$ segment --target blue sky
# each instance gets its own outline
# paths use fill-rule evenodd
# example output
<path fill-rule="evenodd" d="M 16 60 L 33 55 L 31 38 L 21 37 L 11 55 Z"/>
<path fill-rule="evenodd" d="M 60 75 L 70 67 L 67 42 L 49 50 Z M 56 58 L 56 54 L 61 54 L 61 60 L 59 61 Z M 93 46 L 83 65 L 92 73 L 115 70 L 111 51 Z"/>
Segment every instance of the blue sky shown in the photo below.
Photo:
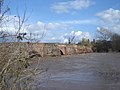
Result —
<path fill-rule="evenodd" d="M 27 23 L 31 24 L 30 25 L 30 28 L 28 28 L 28 32 L 36 33 L 40 33 L 44 31 L 43 29 L 45 29 L 45 36 L 42 40 L 42 42 L 57 42 L 62 43 L 67 42 L 67 38 L 64 37 L 69 36 L 73 34 L 76 36 L 75 41 L 78 42 L 84 37 L 92 40 L 95 36 L 96 32 L 96 29 L 99 27 L 105 27 L 115 31 L 115 32 L 119 32 L 118 30 L 120 26 L 117 24 L 116 23 L 113 27 L 115 28 L 111 28 L 113 24 L 113 20 L 114 21 L 118 23 L 116 20 L 120 20 L 120 1 L 118 0 L 11 0 L 10 6 L 11 10 L 10 14 L 13 15 L 17 14 L 16 13 L 17 8 L 20 14 L 21 13 L 22 14 L 25 8 L 23 7 L 27 6 L 27 14 L 28 16 L 31 15 Z"/>

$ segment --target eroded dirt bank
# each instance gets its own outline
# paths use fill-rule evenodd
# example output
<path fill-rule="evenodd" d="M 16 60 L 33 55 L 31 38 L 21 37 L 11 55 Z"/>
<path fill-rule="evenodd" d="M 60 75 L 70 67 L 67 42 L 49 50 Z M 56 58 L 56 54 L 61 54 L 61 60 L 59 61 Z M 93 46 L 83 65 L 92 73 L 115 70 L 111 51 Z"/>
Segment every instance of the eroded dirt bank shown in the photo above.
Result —
<path fill-rule="evenodd" d="M 42 58 L 45 60 L 42 60 L 39 66 L 43 68 L 48 68 L 48 70 L 45 74 L 45 75 L 41 80 L 41 76 L 39 74 L 36 78 L 36 84 L 34 88 L 34 90 L 120 90 L 120 54 L 118 53 L 92 53 L 88 54 L 83 54 L 79 55 L 67 56 L 51 58 Z"/>

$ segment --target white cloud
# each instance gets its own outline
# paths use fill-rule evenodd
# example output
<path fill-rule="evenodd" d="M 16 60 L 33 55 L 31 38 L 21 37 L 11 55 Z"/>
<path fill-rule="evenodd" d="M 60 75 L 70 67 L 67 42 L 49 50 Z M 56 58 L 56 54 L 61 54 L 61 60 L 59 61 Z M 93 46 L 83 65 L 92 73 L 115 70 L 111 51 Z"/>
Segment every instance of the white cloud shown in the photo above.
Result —
<path fill-rule="evenodd" d="M 66 30 L 68 26 L 67 24 L 57 22 L 53 23 L 55 22 L 49 22 L 47 23 L 39 21 L 36 23 L 32 24 L 24 23 L 22 27 L 20 32 L 33 33 L 40 33 L 44 31 L 51 30 Z M 19 24 L 18 18 L 14 16 L 10 15 L 11 16 L 5 16 L 5 18 L 0 24 L 0 31 L 5 31 L 10 33 L 15 34 L 15 31 L 16 33 L 19 27 L 18 23 Z"/>
<path fill-rule="evenodd" d="M 27 34 L 28 36 L 26 37 L 30 37 L 29 36 L 31 32 L 34 37 L 35 38 L 41 39 L 39 38 L 43 37 L 41 36 L 44 35 L 46 39 L 45 40 L 49 42 L 61 42 L 63 43 L 68 42 L 68 39 L 64 38 L 65 35 L 70 35 L 74 34 L 75 36 L 75 41 L 79 41 L 81 37 L 82 38 L 84 36 L 88 37 L 88 36 L 85 32 L 79 31 L 71 31 L 70 27 L 74 28 L 70 25 L 79 24 L 83 23 L 81 22 L 77 23 L 79 22 L 76 21 L 74 19 L 72 23 L 72 21 L 70 22 L 71 21 L 61 22 L 54 22 L 54 23 L 52 22 L 46 23 L 39 21 L 38 22 L 34 24 L 30 24 L 30 25 L 26 27 L 27 24 L 25 24 L 27 23 L 23 24 L 22 30 L 21 28 L 21 32 L 25 32 L 29 34 Z M 5 20 L 7 20 L 10 22 L 3 21 L 5 22 L 1 23 L 1 27 L 3 28 L 0 28 L 0 30 L 2 30 L 10 33 L 14 35 L 15 33 L 16 31 L 17 33 L 18 27 L 18 18 L 17 18 L 13 16 L 9 16 L 9 18 Z M 69 30 L 70 28 L 71 33 L 68 33 L 64 34 L 66 30 Z"/>
<path fill-rule="evenodd" d="M 69 33 L 64 33 L 66 34 L 62 33 L 64 34 L 60 34 L 57 36 L 52 35 L 52 34 L 51 32 L 51 36 L 47 36 L 43 41 L 43 42 L 47 42 L 60 43 L 68 43 L 69 39 L 68 41 L 68 37 L 72 38 L 72 36 L 76 36 L 75 37 L 72 43 L 77 43 L 81 41 L 83 39 L 81 38 L 86 38 L 91 40 L 92 39 L 92 35 L 88 32 L 76 31 L 72 31 Z"/>
<path fill-rule="evenodd" d="M 98 13 L 97 12 L 97 16 L 101 19 L 99 20 L 103 21 L 103 24 L 101 25 L 105 25 L 101 27 L 104 27 L 116 33 L 120 34 L 120 10 L 116 10 L 112 8 L 109 9 Z"/>
<path fill-rule="evenodd" d="M 0 31 L 4 31 L 10 33 L 11 34 L 15 34 L 19 29 L 19 25 L 20 27 L 19 22 L 19 21 L 18 17 L 17 17 L 13 15 L 6 15 L 2 18 L 4 18 L 0 23 Z M 29 26 L 25 23 L 23 23 L 21 28 L 19 32 L 27 32 L 27 27 Z M 22 20 L 21 21 L 22 23 Z"/>
<path fill-rule="evenodd" d="M 29 32 L 34 32 L 38 33 L 44 30 L 66 30 L 74 25 L 88 24 L 96 24 L 97 20 L 93 19 L 87 19 L 89 20 L 85 19 L 87 20 L 76 20 L 66 21 L 52 22 L 45 23 L 45 22 L 38 21 L 37 23 L 33 24 L 30 25 L 28 29 Z"/>
<path fill-rule="evenodd" d="M 120 35 L 120 25 L 118 23 L 116 26 L 115 24 L 112 28 L 111 26 L 111 30 L 114 30 L 112 31 Z"/>
<path fill-rule="evenodd" d="M 48 23 L 48 24 L 47 28 L 51 30 L 52 29 L 61 29 L 65 30 L 68 26 L 66 24 L 58 23 Z"/>
<path fill-rule="evenodd" d="M 67 27 L 67 25 L 59 23 L 46 23 L 39 21 L 35 24 L 33 24 L 29 26 L 28 31 L 31 32 L 38 32 L 38 33 L 42 31 L 43 30 L 57 30 L 60 29 L 58 30 L 62 29 L 65 30 Z"/>
<path fill-rule="evenodd" d="M 80 36 L 82 33 L 82 31 L 77 31 L 76 33 L 75 31 L 75 36 Z"/>
<path fill-rule="evenodd" d="M 65 38 L 61 38 L 64 40 L 62 40 L 63 42 L 61 43 L 68 43 L 68 38 L 70 37 L 71 39 L 74 35 L 75 37 L 73 41 L 73 42 L 77 43 L 81 41 L 83 39 L 81 38 L 91 39 L 92 37 L 92 36 L 89 32 L 75 31 L 71 31 L 71 33 L 66 34 L 65 33 L 63 37 Z"/>
<path fill-rule="evenodd" d="M 54 40 L 57 38 L 53 37 L 50 39 Z"/>
<path fill-rule="evenodd" d="M 72 10 L 79 10 L 87 8 L 94 4 L 95 3 L 91 1 L 93 0 L 69 0 L 71 1 L 62 2 L 58 2 L 52 5 L 51 9 L 55 12 L 58 13 L 67 13 L 71 11 Z"/>
<path fill-rule="evenodd" d="M 64 39 L 63 42 L 64 43 L 68 43 L 68 39 Z"/>
<path fill-rule="evenodd" d="M 39 35 L 38 39 L 39 38 L 44 37 L 42 38 L 42 42 L 59 42 L 60 41 L 59 38 L 58 39 L 56 33 L 61 31 L 65 31 L 68 27 L 68 25 L 60 23 L 56 23 L 50 22 L 46 23 L 39 21 L 37 23 L 33 24 L 31 24 L 27 30 L 29 33 L 33 33 L 37 35 Z M 58 36 L 60 36 L 59 33 Z"/>
<path fill-rule="evenodd" d="M 37 22 L 36 24 L 31 25 L 29 29 L 27 30 L 31 32 L 35 32 L 39 33 L 43 31 L 41 30 L 45 30 L 43 29 L 47 30 L 45 39 L 41 40 L 44 42 L 55 42 L 59 43 L 57 42 L 62 43 L 67 43 L 68 41 L 68 39 L 64 37 L 66 36 L 75 35 L 75 42 L 79 42 L 82 38 L 86 38 L 91 39 L 91 34 L 89 32 L 75 31 L 73 29 L 75 27 L 72 27 L 73 32 L 70 28 L 71 26 L 72 25 L 77 23 L 73 23 L 69 24 L 68 22 L 70 21 L 63 23 L 65 22 L 50 23 L 39 22 L 41 21 Z M 67 31 L 70 30 L 71 32 L 69 33 L 64 33 Z M 79 22 L 78 24 L 80 24 Z"/>
<path fill-rule="evenodd" d="M 63 21 L 60 23 L 67 24 L 81 24 L 79 25 L 88 24 L 95 24 L 93 25 L 97 24 L 98 20 L 97 22 L 97 19 L 86 19 L 84 20 L 75 20 L 67 21 Z"/>
<path fill-rule="evenodd" d="M 109 9 L 104 11 L 97 14 L 97 16 L 103 20 L 104 22 L 109 23 L 107 22 L 114 23 L 112 22 L 116 23 L 114 22 L 120 22 L 120 10 L 116 10 L 111 8 Z"/>
<path fill-rule="evenodd" d="M 28 33 L 27 32 L 27 30 L 28 24 L 26 23 L 21 24 L 23 25 L 19 24 L 19 20 L 17 16 L 11 15 L 4 15 L 4 16 L 0 23 L 0 32 L 2 32 L 0 36 L 1 37 L 5 36 L 3 35 L 7 36 L 3 39 L 4 38 L 0 38 L 0 42 L 6 40 L 4 41 L 13 42 L 15 39 L 17 34 L 24 32 Z M 22 19 L 20 19 L 20 24 L 22 21 Z"/>
<path fill-rule="evenodd" d="M 65 30 L 68 26 L 67 25 L 60 23 L 54 23 L 48 22 L 50 23 L 46 23 L 39 21 L 37 23 L 33 24 L 29 24 L 29 25 L 26 23 L 24 23 L 20 31 L 22 33 L 23 32 L 27 33 L 27 37 L 29 37 L 31 34 L 34 38 L 38 39 L 42 39 L 41 38 L 46 36 L 46 33 L 48 36 L 48 32 L 51 31 L 50 35 L 51 35 L 55 32 L 52 32 L 52 30 L 62 30 L 60 29 Z M 3 20 L 1 24 L 0 22 L 0 31 L 3 31 L 8 33 L 12 35 L 16 35 L 15 34 L 18 30 L 18 25 L 19 27 L 18 22 L 18 18 L 13 16 L 6 16 L 6 19 Z M 49 40 L 53 40 L 51 41 L 55 40 L 55 37 L 51 37 L 53 38 L 49 37 L 52 38 Z"/>
<path fill-rule="evenodd" d="M 27 33 L 27 37 L 29 37 L 31 33 L 33 34 L 31 35 L 35 36 L 33 37 L 41 40 L 41 37 L 44 37 L 45 39 L 42 38 L 42 41 L 45 41 L 43 40 L 50 42 L 60 42 L 65 43 L 63 42 L 68 42 L 68 39 L 64 38 L 65 35 L 70 35 L 74 34 L 75 36 L 75 42 L 81 41 L 79 40 L 84 37 L 89 38 L 90 36 L 90 34 L 86 32 L 78 31 L 71 31 L 71 30 L 75 29 L 74 28 L 74 25 L 81 24 L 90 23 L 90 20 L 86 21 L 88 20 L 74 20 L 72 21 L 67 21 L 53 22 L 49 22 L 47 23 L 39 21 L 33 24 L 29 24 L 29 25 L 26 23 L 23 24 L 23 27 L 22 27 L 20 32 L 25 32 Z M 15 33 L 16 31 L 17 33 L 18 27 L 18 18 L 13 16 L 7 16 L 10 18 L 8 18 L 2 23 L 0 23 L 0 24 L 2 28 L 0 28 L 0 30 L 2 30 L 14 35 Z M 71 33 L 67 33 L 68 31 L 68 30 L 72 32 Z M 65 32 L 66 34 L 64 34 Z M 45 36 L 42 36 L 43 35 Z"/>

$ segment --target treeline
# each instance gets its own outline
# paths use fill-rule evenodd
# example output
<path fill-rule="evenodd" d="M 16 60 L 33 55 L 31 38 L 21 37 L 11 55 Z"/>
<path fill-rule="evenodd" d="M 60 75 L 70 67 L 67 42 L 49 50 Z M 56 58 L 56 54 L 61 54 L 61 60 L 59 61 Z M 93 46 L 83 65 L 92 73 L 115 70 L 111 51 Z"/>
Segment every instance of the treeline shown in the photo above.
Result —
<path fill-rule="evenodd" d="M 90 47 L 92 48 L 93 52 L 120 52 L 120 34 L 118 33 L 116 33 L 104 28 L 99 28 L 101 29 L 97 30 L 97 34 L 95 39 L 92 40 L 94 41 L 90 41 L 89 39 L 87 39 L 84 38 L 77 44 L 85 46 Z"/>
<path fill-rule="evenodd" d="M 100 29 L 96 31 L 98 32 L 97 38 L 95 41 L 95 39 L 91 42 L 92 46 L 93 52 L 120 52 L 120 35 L 118 34 L 103 28 Z"/>

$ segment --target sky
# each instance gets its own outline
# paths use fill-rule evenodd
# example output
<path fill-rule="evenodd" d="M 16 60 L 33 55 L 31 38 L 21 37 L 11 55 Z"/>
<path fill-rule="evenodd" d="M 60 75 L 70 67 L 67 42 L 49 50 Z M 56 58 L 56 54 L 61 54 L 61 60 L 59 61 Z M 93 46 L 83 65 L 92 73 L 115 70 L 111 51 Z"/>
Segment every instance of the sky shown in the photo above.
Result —
<path fill-rule="evenodd" d="M 24 30 L 28 33 L 33 33 L 37 35 L 40 35 L 44 33 L 44 37 L 40 36 L 39 39 L 41 39 L 41 42 L 60 43 L 64 43 L 68 42 L 68 37 L 72 37 L 73 34 L 75 37 L 75 42 L 79 42 L 82 38 L 87 38 L 91 40 L 96 37 L 96 30 L 101 28 L 105 28 L 113 31 L 120 34 L 120 1 L 118 0 L 11 0 L 11 2 L 9 4 L 10 10 L 10 14 L 9 12 L 10 17 L 14 16 L 18 11 L 20 14 L 22 18 L 23 13 L 25 10 L 26 7 L 27 9 L 26 17 L 29 17 L 28 21 L 25 23 L 29 24 L 29 27 Z M 7 0 L 6 0 L 5 4 L 9 3 L 7 1 Z M 12 28 L 12 25 L 10 23 L 11 27 Z M 12 32 L 13 29 L 11 29 Z"/>

